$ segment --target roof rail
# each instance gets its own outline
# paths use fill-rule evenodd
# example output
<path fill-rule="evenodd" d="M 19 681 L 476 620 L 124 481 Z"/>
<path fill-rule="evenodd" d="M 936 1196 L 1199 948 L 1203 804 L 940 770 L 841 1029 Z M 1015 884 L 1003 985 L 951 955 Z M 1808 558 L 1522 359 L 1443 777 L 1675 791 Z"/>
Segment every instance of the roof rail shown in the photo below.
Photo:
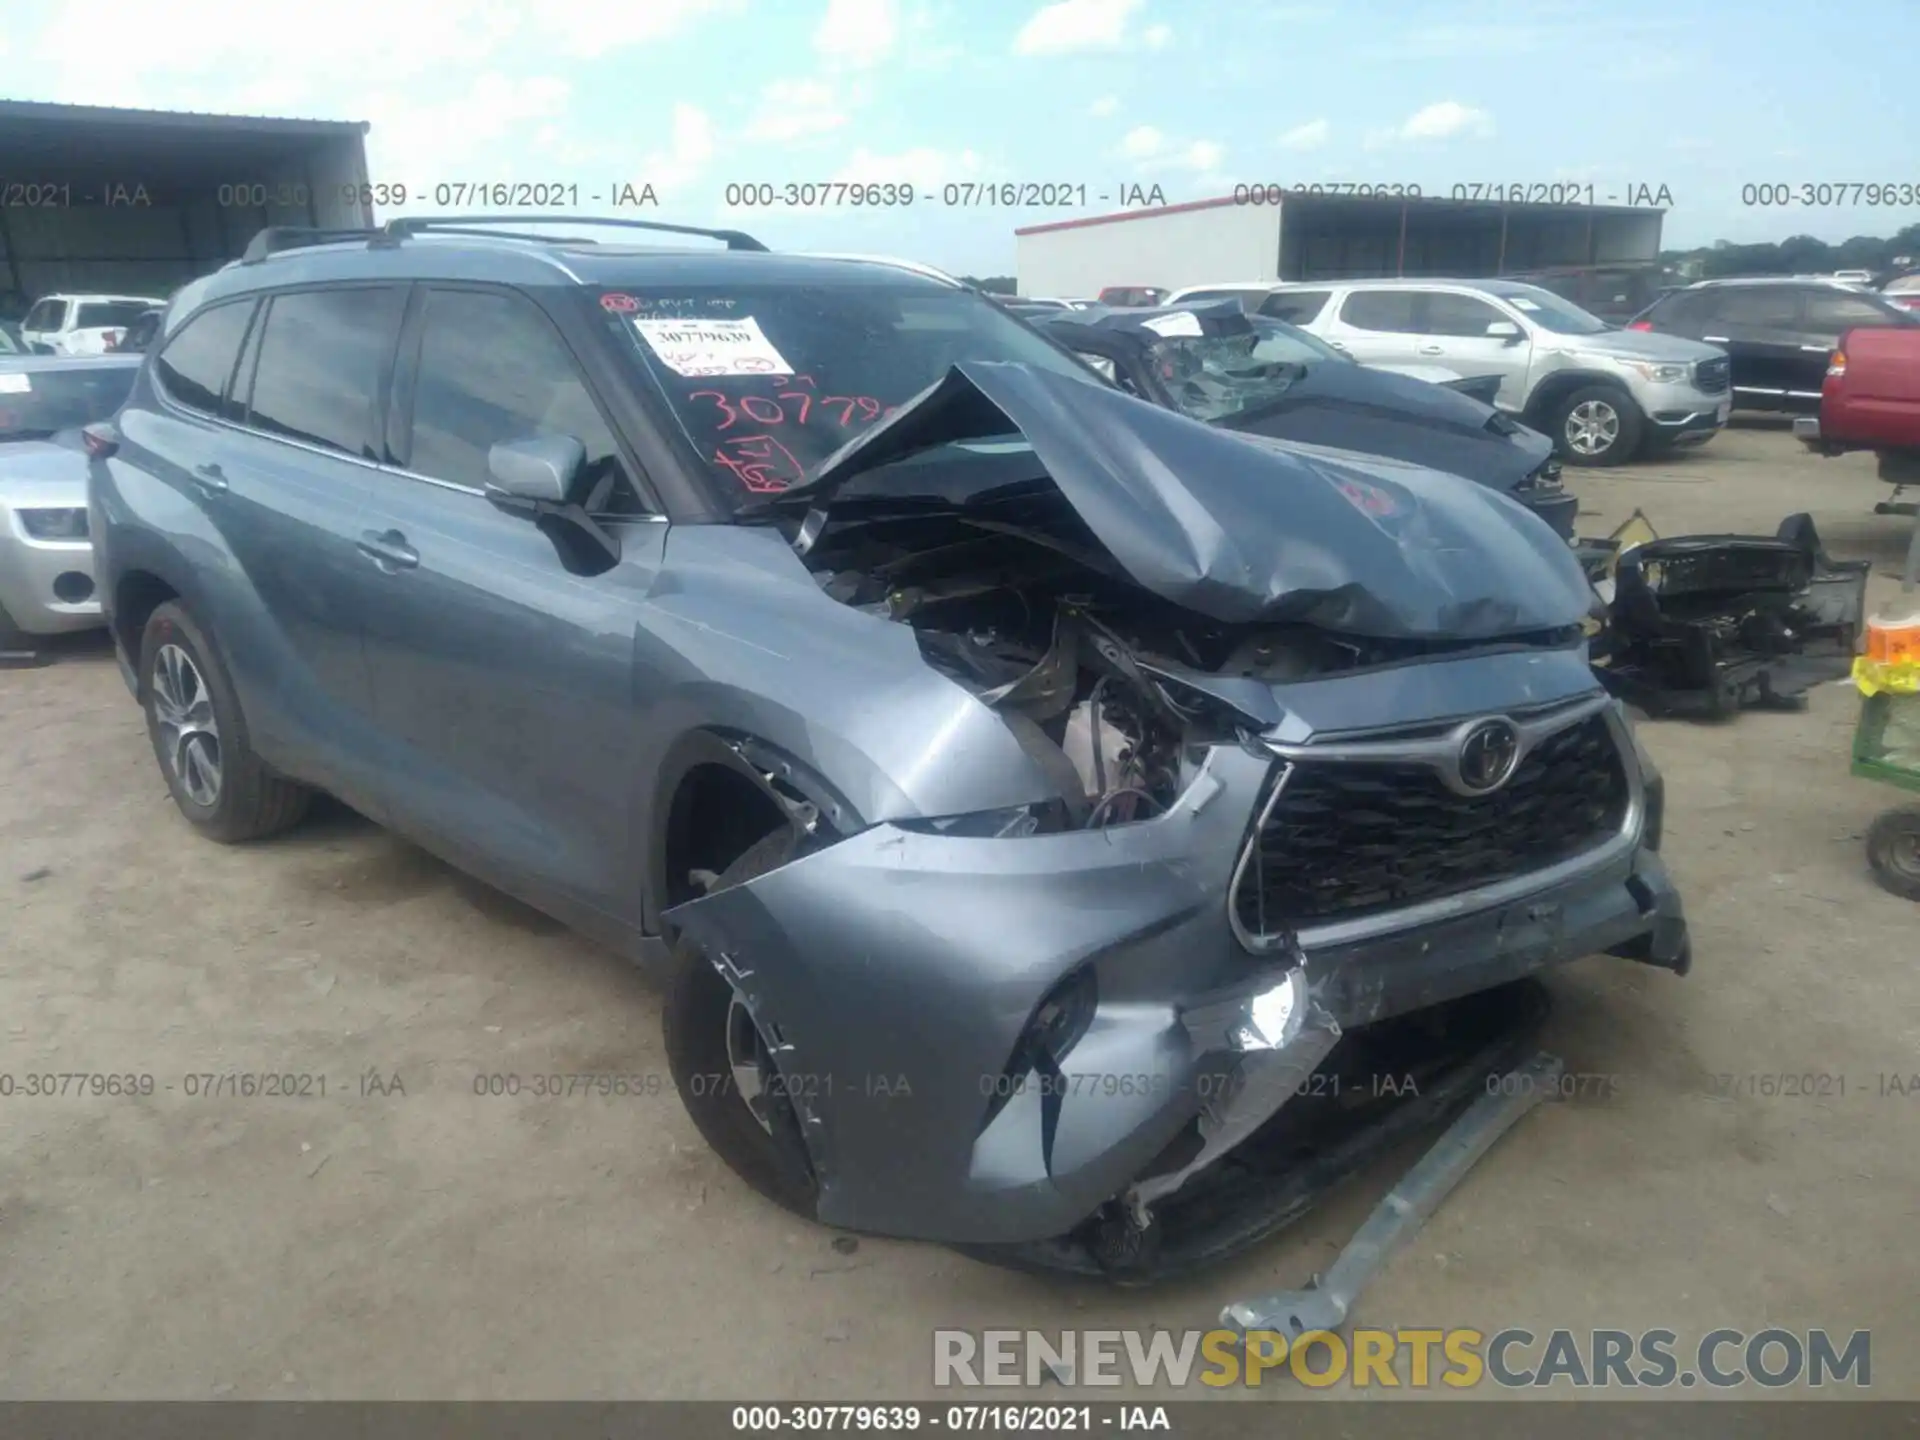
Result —
<path fill-rule="evenodd" d="M 373 240 L 382 232 L 365 229 L 322 229 L 306 227 L 267 227 L 258 232 L 247 246 L 240 260 L 241 264 L 253 264 L 282 251 L 308 246 L 350 240 Z"/>
<path fill-rule="evenodd" d="M 704 228 L 622 218 L 578 215 L 522 215 L 458 215 L 396 218 L 386 223 L 381 232 L 395 239 L 421 233 L 496 234 L 501 232 L 476 230 L 471 227 L 496 225 L 561 224 L 607 226 L 703 237 L 724 242 L 729 250 L 766 252 L 769 248 L 753 237 L 737 230 Z M 502 238 L 548 238 L 528 235 L 516 235 Z"/>

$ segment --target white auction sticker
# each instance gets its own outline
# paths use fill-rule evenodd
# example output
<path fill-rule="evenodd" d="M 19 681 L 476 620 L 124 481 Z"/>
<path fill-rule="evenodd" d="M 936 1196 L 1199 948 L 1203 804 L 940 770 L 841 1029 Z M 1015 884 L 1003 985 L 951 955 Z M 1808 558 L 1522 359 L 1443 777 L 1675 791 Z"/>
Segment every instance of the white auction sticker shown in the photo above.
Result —
<path fill-rule="evenodd" d="M 0 393 L 27 393 L 31 391 L 30 375 L 23 373 L 0 373 Z"/>
<path fill-rule="evenodd" d="M 1191 312 L 1181 311 L 1147 319 L 1140 323 L 1165 338 L 1202 337 L 1203 330 L 1198 317 Z"/>
<path fill-rule="evenodd" d="M 692 377 L 770 375 L 792 375 L 794 371 L 760 329 L 755 318 L 705 320 L 634 318 L 631 322 L 639 335 L 663 362 L 680 375 Z"/>

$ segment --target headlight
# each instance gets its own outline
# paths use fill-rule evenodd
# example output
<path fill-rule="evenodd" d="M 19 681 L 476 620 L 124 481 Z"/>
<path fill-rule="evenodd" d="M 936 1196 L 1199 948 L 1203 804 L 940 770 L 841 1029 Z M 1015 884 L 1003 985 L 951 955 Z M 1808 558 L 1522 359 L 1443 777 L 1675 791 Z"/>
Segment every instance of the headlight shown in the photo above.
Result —
<path fill-rule="evenodd" d="M 944 817 L 904 819 L 892 822 L 899 828 L 919 833 L 966 838 L 1019 838 L 1066 829 L 1066 811 L 1062 802 L 1054 800 L 1032 804 Z"/>
<path fill-rule="evenodd" d="M 1645 378 L 1656 383 L 1682 383 L 1691 379 L 1691 366 L 1687 363 L 1640 361 L 1626 361 L 1627 366 Z"/>
<path fill-rule="evenodd" d="M 87 513 L 86 508 L 24 508 L 17 511 L 23 529 L 30 538 L 45 541 L 72 541 L 85 540 L 88 536 Z"/>
<path fill-rule="evenodd" d="M 1661 845 L 1664 817 L 1664 777 L 1645 748 L 1638 735 L 1634 732 L 1633 739 L 1636 760 L 1641 773 L 1644 801 L 1644 812 L 1642 838 L 1646 848 L 1657 851 Z"/>

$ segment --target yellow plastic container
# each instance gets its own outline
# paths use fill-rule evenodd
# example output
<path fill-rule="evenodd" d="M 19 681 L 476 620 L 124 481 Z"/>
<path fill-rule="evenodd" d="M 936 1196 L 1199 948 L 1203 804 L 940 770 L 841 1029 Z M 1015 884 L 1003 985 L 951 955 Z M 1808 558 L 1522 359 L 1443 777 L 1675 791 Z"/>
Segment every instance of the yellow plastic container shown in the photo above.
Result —
<path fill-rule="evenodd" d="M 1871 663 L 1892 666 L 1920 665 L 1920 602 L 1909 596 L 1903 596 L 1896 611 L 1868 618 L 1865 655 Z"/>

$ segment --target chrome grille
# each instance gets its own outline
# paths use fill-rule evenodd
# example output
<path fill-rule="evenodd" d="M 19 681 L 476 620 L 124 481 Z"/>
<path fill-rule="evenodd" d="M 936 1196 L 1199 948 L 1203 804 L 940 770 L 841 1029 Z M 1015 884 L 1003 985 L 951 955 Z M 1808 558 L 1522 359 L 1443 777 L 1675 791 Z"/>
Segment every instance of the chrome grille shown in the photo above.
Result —
<path fill-rule="evenodd" d="M 1632 790 L 1606 715 L 1594 714 L 1538 741 L 1503 788 L 1488 796 L 1464 796 L 1448 788 L 1430 766 L 1420 763 L 1293 760 L 1280 795 L 1258 831 L 1232 899 L 1238 924 L 1251 935 L 1379 914 L 1526 875 L 1573 858 L 1617 835 L 1626 821 Z"/>

